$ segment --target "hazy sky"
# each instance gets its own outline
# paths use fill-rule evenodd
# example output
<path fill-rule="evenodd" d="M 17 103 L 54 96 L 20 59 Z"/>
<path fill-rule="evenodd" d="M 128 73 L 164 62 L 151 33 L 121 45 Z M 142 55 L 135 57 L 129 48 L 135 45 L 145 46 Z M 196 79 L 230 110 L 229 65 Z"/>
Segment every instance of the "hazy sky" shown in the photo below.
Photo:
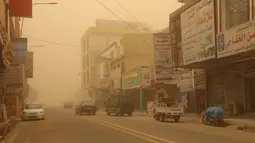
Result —
<path fill-rule="evenodd" d="M 103 7 L 95 0 L 34 0 L 34 2 L 58 2 L 58 5 L 33 5 L 33 18 L 24 20 L 23 36 L 29 38 L 29 47 L 34 53 L 34 78 L 29 80 L 32 87 L 37 88 L 41 99 L 44 101 L 61 101 L 66 98 L 74 96 L 74 94 L 80 87 L 80 78 L 79 74 L 81 65 L 80 62 L 80 36 L 91 26 L 95 26 L 95 20 L 98 19 L 119 20 L 117 18 Z M 169 19 L 168 15 L 173 11 L 180 7 L 182 4 L 177 2 L 177 0 L 118 0 L 135 18 L 141 22 L 147 23 L 155 29 L 162 29 L 168 26 Z M 129 21 L 134 21 L 116 2 L 115 0 L 101 0 L 107 7 L 124 20 Z M 44 47 L 32 47 L 38 45 L 44 45 Z M 49 42 L 62 44 L 64 45 L 52 44 Z"/>

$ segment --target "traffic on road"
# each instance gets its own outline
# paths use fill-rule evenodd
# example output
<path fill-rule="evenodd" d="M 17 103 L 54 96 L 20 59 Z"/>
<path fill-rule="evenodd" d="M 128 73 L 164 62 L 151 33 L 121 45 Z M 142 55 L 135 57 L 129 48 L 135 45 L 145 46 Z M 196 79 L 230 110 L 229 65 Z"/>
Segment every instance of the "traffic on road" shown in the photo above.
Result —
<path fill-rule="evenodd" d="M 199 142 L 206 143 L 227 143 L 225 142 L 234 143 L 254 143 L 255 138 L 254 133 L 249 133 L 227 129 L 186 122 L 181 120 L 177 123 L 173 122 L 157 122 L 151 117 L 139 116 L 135 114 L 131 117 L 127 116 L 107 116 L 106 111 L 98 111 L 96 115 L 87 114 L 81 115 L 75 115 L 74 109 L 52 108 L 48 108 L 44 115 L 48 118 L 45 120 L 36 120 L 20 122 L 10 133 L 7 138 L 6 143 L 20 143 L 24 142 L 35 143 L 81 143 L 85 142 L 90 143 L 98 143 L 103 142 L 108 143 L 131 143 L 129 142 L 138 143 L 195 143 Z"/>

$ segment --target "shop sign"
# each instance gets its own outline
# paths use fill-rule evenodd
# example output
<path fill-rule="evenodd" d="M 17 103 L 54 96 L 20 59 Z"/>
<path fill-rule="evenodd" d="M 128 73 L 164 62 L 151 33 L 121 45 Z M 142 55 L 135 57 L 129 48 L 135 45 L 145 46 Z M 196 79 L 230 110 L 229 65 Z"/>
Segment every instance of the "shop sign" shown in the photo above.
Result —
<path fill-rule="evenodd" d="M 182 39 L 182 43 L 183 59 L 184 65 L 187 65 L 193 63 L 204 61 L 210 59 L 215 58 L 215 48 L 215 27 L 214 4 L 214 0 L 201 0 L 201 1 L 197 3 L 182 13 L 181 14 L 181 23 Z"/>
<path fill-rule="evenodd" d="M 12 41 L 13 43 L 13 59 L 12 64 L 26 64 L 27 60 L 27 38 L 17 38 Z"/>
<path fill-rule="evenodd" d="M 141 86 L 144 87 L 150 87 L 151 85 L 151 70 L 149 66 L 142 66 L 141 69 Z"/>
<path fill-rule="evenodd" d="M 221 58 L 225 57 L 230 56 L 244 52 L 250 51 L 255 49 L 255 20 L 253 20 L 239 25 L 226 31 L 226 32 L 219 34 L 217 38 L 217 58 Z"/>
<path fill-rule="evenodd" d="M 194 89 L 204 89 L 206 88 L 205 83 L 205 74 L 204 69 L 193 69 L 192 72 L 192 84 Z"/>
<path fill-rule="evenodd" d="M 33 52 L 29 52 L 27 53 L 27 57 L 26 72 L 26 77 L 29 78 L 33 78 Z"/>
<path fill-rule="evenodd" d="M 18 87 L 22 87 L 24 86 L 25 74 L 24 69 L 25 69 L 23 64 L 15 66 L 14 65 L 10 67 L 5 70 L 6 81 L 6 85 L 9 86 Z"/>
<path fill-rule="evenodd" d="M 155 70 L 155 77 L 156 82 L 164 81 L 168 81 L 172 79 L 172 68 L 171 70 L 172 65 L 171 54 L 170 41 L 170 37 L 168 33 L 154 33 L 154 48 Z"/>
<path fill-rule="evenodd" d="M 128 73 L 122 75 L 122 88 L 124 89 L 135 88 L 140 87 L 141 81 L 140 72 L 139 68 L 136 69 Z"/>
<path fill-rule="evenodd" d="M 189 92 L 194 91 L 194 89 L 192 85 L 192 71 L 190 70 L 184 70 L 186 71 L 182 71 L 180 74 L 180 79 L 178 84 L 176 85 L 180 88 L 181 92 Z"/>

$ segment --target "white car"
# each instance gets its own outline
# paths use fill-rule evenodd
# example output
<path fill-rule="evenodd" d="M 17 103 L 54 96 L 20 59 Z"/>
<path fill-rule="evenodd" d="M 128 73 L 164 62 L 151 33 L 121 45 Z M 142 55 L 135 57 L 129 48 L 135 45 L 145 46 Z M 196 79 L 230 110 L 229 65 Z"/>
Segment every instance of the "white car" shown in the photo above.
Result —
<path fill-rule="evenodd" d="M 41 120 L 45 119 L 45 113 L 44 115 L 45 109 L 42 104 L 26 104 L 24 108 L 22 108 L 22 112 L 21 119 L 24 120 L 37 119 L 41 119 Z"/>

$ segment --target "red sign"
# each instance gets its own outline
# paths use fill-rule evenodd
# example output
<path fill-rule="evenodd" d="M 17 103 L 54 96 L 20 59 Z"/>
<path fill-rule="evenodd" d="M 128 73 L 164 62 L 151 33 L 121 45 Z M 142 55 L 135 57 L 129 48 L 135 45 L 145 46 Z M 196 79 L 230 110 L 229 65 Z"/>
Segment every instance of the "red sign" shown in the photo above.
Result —
<path fill-rule="evenodd" d="M 32 0 L 10 0 L 9 8 L 10 10 L 10 16 L 15 17 L 25 17 L 32 18 Z"/>

